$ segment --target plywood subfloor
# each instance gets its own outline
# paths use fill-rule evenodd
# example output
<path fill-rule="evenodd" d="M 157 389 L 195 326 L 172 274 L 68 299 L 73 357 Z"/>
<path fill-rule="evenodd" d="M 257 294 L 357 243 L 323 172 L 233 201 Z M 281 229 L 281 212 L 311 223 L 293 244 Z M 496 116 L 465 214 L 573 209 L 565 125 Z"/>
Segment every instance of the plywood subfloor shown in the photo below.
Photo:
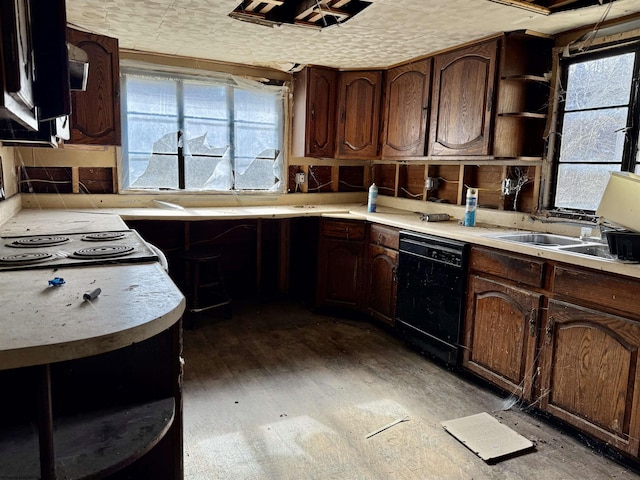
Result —
<path fill-rule="evenodd" d="M 291 479 L 476 479 L 636 479 L 640 476 L 595 452 L 572 437 L 519 410 L 501 410 L 509 402 L 426 359 L 384 331 L 369 323 L 313 314 L 303 306 L 283 302 L 235 306 L 233 319 L 212 318 L 200 321 L 198 330 L 185 330 L 184 421 L 185 478 L 189 480 L 236 479 L 268 480 Z M 536 444 L 536 451 L 489 466 L 444 430 L 441 421 L 471 415 L 485 411 Z M 406 415 L 410 418 L 367 439 L 366 435 Z"/>

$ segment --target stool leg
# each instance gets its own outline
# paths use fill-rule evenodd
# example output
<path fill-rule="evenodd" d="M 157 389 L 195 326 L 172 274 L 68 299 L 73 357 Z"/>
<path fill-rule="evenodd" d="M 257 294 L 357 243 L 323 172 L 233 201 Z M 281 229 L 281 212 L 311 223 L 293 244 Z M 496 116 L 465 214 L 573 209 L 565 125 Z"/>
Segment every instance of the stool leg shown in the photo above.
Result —
<path fill-rule="evenodd" d="M 193 279 L 194 283 L 193 288 L 193 293 L 192 308 L 195 309 L 199 308 L 199 301 L 200 279 L 200 264 L 196 261 L 193 267 L 194 268 Z"/>
<path fill-rule="evenodd" d="M 231 318 L 232 314 L 231 304 L 231 300 L 228 293 L 224 279 L 223 273 L 220 262 L 218 260 L 216 263 L 217 265 L 218 279 L 220 287 L 222 292 L 223 298 L 223 302 L 227 302 L 224 306 L 224 314 L 225 318 Z"/>

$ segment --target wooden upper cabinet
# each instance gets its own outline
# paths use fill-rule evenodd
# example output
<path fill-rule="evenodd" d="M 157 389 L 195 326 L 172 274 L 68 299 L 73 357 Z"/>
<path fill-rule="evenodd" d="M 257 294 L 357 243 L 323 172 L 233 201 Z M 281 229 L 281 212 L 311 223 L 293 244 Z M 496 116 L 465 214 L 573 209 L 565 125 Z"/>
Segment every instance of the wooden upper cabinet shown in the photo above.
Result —
<path fill-rule="evenodd" d="M 386 73 L 385 92 L 383 108 L 383 116 L 381 157 L 393 157 L 424 156 L 430 92 L 432 59 L 427 59 L 393 68 Z"/>
<path fill-rule="evenodd" d="M 119 59 L 118 43 L 117 39 L 79 31 L 72 29 L 67 29 L 67 38 L 69 42 L 84 50 L 88 54 L 89 62 L 89 70 L 86 91 L 78 91 L 72 92 L 71 138 L 68 143 L 79 144 L 112 145 L 121 145 L 121 139 Z"/>
<path fill-rule="evenodd" d="M 294 91 L 293 144 L 293 155 L 300 157 L 333 157 L 335 152 L 336 108 L 338 71 L 332 69 L 317 67 L 309 67 L 296 74 Z"/>
<path fill-rule="evenodd" d="M 382 75 L 382 71 L 347 71 L 340 73 L 340 78 L 338 92 L 338 104 L 337 157 L 369 159 L 376 158 L 378 154 L 379 127 Z"/>
<path fill-rule="evenodd" d="M 496 66 L 498 38 L 439 55 L 434 58 L 434 74 L 429 142 L 429 155 L 457 156 L 478 155 L 478 156 L 491 154 L 492 110 L 496 80 Z"/>

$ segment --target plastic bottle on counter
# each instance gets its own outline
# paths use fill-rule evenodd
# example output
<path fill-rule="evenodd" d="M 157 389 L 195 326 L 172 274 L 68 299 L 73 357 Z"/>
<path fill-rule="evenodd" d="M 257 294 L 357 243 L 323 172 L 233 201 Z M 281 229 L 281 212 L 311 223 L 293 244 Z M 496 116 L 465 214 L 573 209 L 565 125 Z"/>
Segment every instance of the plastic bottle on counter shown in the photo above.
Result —
<path fill-rule="evenodd" d="M 378 187 L 377 187 L 374 182 L 370 187 L 368 193 L 368 200 L 367 211 L 370 212 L 376 212 L 377 204 L 378 191 Z"/>
<path fill-rule="evenodd" d="M 468 188 L 466 196 L 466 205 L 464 218 L 463 225 L 472 227 L 475 226 L 475 219 L 478 197 L 478 190 L 475 188 Z"/>

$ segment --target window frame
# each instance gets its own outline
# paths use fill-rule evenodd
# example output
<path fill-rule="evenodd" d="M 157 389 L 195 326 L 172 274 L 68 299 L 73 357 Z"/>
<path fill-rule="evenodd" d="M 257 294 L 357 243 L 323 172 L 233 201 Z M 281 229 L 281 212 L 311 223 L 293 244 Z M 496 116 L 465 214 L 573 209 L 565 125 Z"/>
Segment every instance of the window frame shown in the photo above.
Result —
<path fill-rule="evenodd" d="M 290 117 L 289 99 L 291 91 L 291 82 L 286 80 L 272 79 L 267 76 L 263 77 L 240 76 L 222 71 L 187 69 L 159 64 L 152 64 L 132 62 L 121 67 L 120 75 L 122 138 L 122 145 L 117 158 L 119 193 L 127 195 L 153 194 L 174 195 L 264 195 L 269 196 L 286 194 L 287 190 L 288 149 L 287 140 Z M 126 104 L 127 100 L 126 77 L 129 74 L 149 75 L 170 80 L 188 80 L 217 82 L 221 85 L 226 84 L 227 95 L 233 94 L 235 88 L 248 91 L 252 91 L 251 84 L 257 89 L 263 87 L 281 88 L 280 122 L 278 135 L 280 143 L 279 155 L 274 158 L 274 162 L 279 162 L 281 176 L 278 189 L 213 189 L 201 190 L 185 188 L 185 156 L 181 140 L 184 136 L 184 121 L 185 117 L 183 99 L 178 93 L 176 100 L 178 124 L 179 125 L 177 149 L 174 155 L 178 156 L 178 188 L 134 188 L 130 185 L 125 187 L 128 181 L 125 177 L 128 168 L 124 168 L 128 161 L 128 125 Z M 232 111 L 228 118 L 230 133 L 229 153 L 233 155 L 234 115 Z M 235 174 L 235 162 L 233 156 L 230 159 L 232 170 Z M 201 154 L 190 154 L 195 157 L 204 156 Z M 234 103 L 227 101 L 227 108 Z M 182 89 L 180 81 L 178 88 Z"/>
<path fill-rule="evenodd" d="M 578 220 L 597 221 L 595 210 L 584 210 L 576 208 L 556 207 L 556 201 L 559 168 L 561 164 L 560 157 L 566 100 L 566 91 L 568 84 L 569 69 L 571 65 L 630 53 L 634 54 L 634 63 L 629 96 L 625 139 L 620 163 L 608 162 L 565 162 L 566 164 L 591 165 L 620 165 L 620 171 L 628 171 L 633 172 L 640 162 L 637 155 L 640 142 L 640 41 L 636 41 L 610 45 L 590 51 L 582 52 L 573 52 L 570 56 L 566 56 L 567 48 L 559 49 L 556 55 L 558 78 L 554 99 L 556 107 L 556 115 L 554 123 L 555 140 L 550 151 L 550 157 L 548 190 L 545 203 L 547 213 L 552 216 Z M 586 111 L 591 109 L 569 111 Z"/>

